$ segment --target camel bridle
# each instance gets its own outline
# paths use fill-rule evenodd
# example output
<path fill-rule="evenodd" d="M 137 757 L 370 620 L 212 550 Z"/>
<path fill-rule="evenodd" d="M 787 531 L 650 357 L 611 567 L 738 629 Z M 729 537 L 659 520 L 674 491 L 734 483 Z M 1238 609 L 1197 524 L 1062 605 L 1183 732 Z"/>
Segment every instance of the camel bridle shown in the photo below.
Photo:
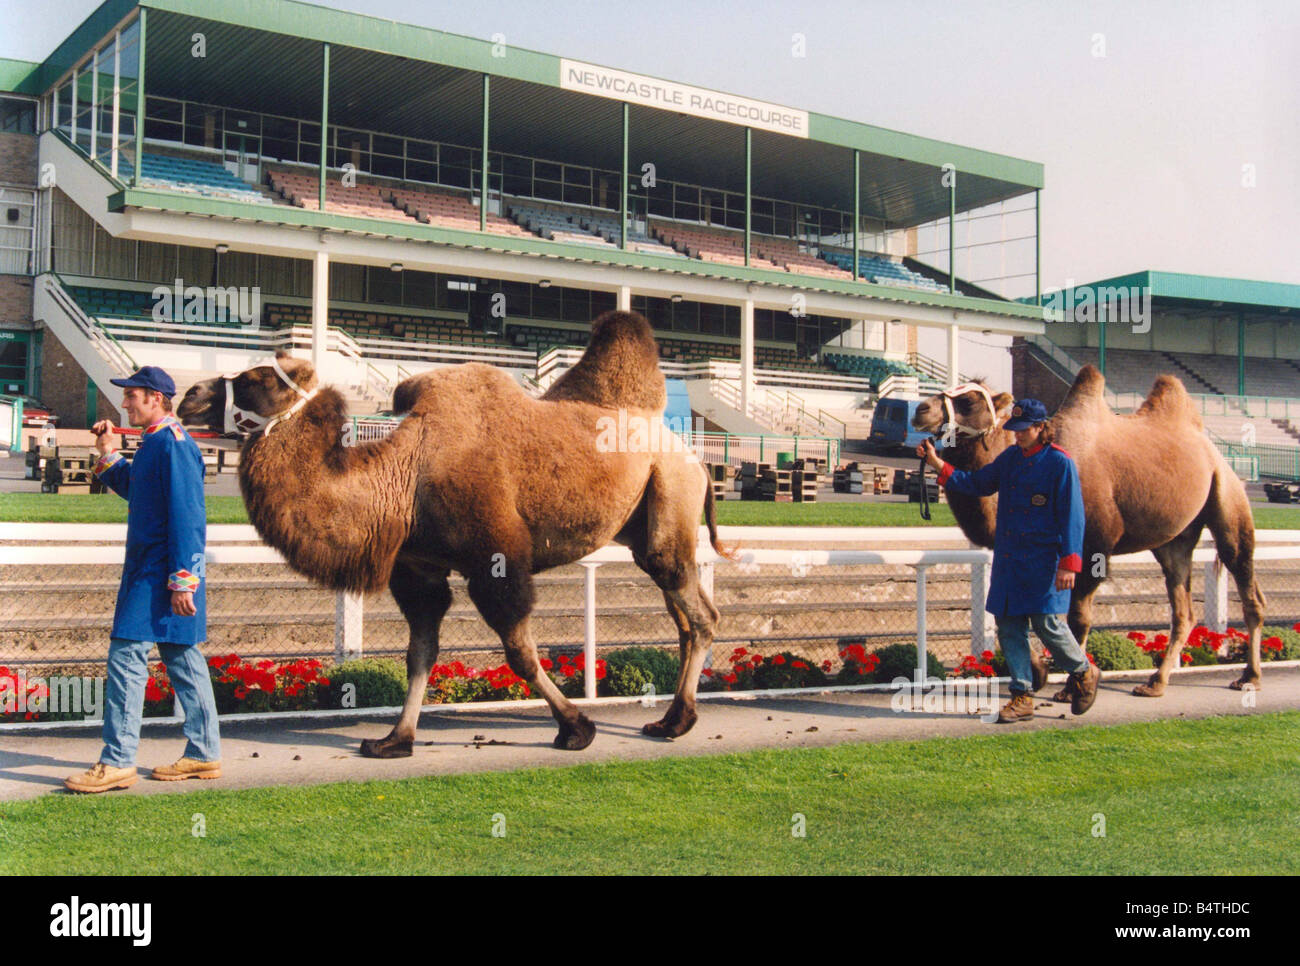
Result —
<path fill-rule="evenodd" d="M 945 449 L 954 445 L 958 434 L 979 438 L 985 437 L 997 427 L 998 421 L 997 409 L 987 388 L 981 384 L 972 382 L 963 384 L 944 391 L 942 395 L 945 412 L 945 421 L 939 426 L 943 434 L 941 438 L 942 445 Z M 953 400 L 971 391 L 977 391 L 983 396 L 989 407 L 991 418 L 991 424 L 983 430 L 977 430 L 957 422 Z"/>
<path fill-rule="evenodd" d="M 281 380 L 296 392 L 299 398 L 292 406 L 282 412 L 269 417 L 235 406 L 233 381 L 237 376 L 223 376 L 225 388 L 224 432 L 230 434 L 239 434 L 248 435 L 261 428 L 264 436 L 268 436 L 274 428 L 290 418 L 298 412 L 317 394 L 319 387 L 310 391 L 303 390 L 283 369 L 274 357 L 269 364 Z"/>

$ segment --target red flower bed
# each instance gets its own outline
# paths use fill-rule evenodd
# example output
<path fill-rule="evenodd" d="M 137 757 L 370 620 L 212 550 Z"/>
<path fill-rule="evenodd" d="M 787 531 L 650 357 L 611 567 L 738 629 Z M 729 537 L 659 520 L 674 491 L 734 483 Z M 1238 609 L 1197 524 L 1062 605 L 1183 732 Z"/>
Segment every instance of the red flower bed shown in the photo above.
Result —
<path fill-rule="evenodd" d="M 42 721 L 42 710 L 49 698 L 48 688 L 43 683 L 20 678 L 18 672 L 11 671 L 8 667 L 0 666 L 0 722 L 19 721 Z M 25 696 L 19 694 L 20 686 L 26 691 Z M 36 710 L 32 710 L 34 705 L 38 706 Z"/>

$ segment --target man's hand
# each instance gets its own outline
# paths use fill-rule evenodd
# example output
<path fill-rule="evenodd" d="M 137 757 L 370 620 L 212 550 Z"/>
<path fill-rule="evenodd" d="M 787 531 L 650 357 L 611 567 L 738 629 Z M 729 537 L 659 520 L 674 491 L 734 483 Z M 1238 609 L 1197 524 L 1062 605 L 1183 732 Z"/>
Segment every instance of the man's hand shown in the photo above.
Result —
<path fill-rule="evenodd" d="M 926 438 L 922 443 L 918 445 L 915 452 L 918 457 L 925 459 L 927 465 L 937 472 L 942 470 L 944 462 L 938 455 L 930 439 Z"/>
<path fill-rule="evenodd" d="M 94 423 L 90 430 L 96 435 L 95 446 L 101 456 L 109 454 L 117 449 L 117 438 L 112 434 L 113 424 L 111 420 L 103 419 Z"/>
<path fill-rule="evenodd" d="M 193 592 L 171 591 L 171 603 L 172 611 L 175 615 L 182 616 L 195 616 L 197 612 L 193 599 Z"/>
<path fill-rule="evenodd" d="M 1075 574 L 1073 571 L 1058 569 L 1056 576 L 1055 587 L 1057 591 L 1062 590 L 1073 589 L 1075 582 Z"/>

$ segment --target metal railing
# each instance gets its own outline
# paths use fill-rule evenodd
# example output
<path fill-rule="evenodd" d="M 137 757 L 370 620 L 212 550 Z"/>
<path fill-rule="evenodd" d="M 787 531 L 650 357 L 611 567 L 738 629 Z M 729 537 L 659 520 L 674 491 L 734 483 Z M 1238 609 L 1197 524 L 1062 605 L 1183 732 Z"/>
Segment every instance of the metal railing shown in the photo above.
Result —
<path fill-rule="evenodd" d="M 714 554 L 701 527 L 697 559 L 702 584 L 711 589 L 724 617 L 711 659 L 725 655 L 734 641 L 776 652 L 792 647 L 811 648 L 816 640 L 834 649 L 846 640 L 886 642 L 915 634 L 919 670 L 925 678 L 931 641 L 943 638 L 948 661 L 994 648 L 990 623 L 984 610 L 992 553 L 982 549 L 927 549 L 925 544 L 962 538 L 957 528 L 720 528 L 722 540 L 743 542 L 738 561 L 727 561 Z M 0 663 L 65 667 L 103 663 L 118 574 L 124 558 L 125 524 L 0 524 L 0 565 L 9 602 L 0 619 L 7 630 Z M 210 635 L 220 624 L 222 606 L 239 609 L 238 627 L 258 629 L 264 652 L 351 660 L 364 654 L 401 652 L 407 636 L 384 633 L 366 619 L 373 609 L 381 622 L 403 624 L 388 600 L 323 590 L 287 573 L 278 551 L 260 544 L 252 526 L 209 526 L 205 565 Z M 549 644 L 571 650 L 581 646 L 591 667 L 600 647 L 666 644 L 665 640 L 612 636 L 611 631 L 652 611 L 669 631 L 660 601 L 628 607 L 630 550 L 610 545 L 581 559 L 581 574 L 564 583 L 583 592 L 561 608 L 539 603 L 538 620 L 574 617 Z M 1227 570 L 1219 565 L 1213 545 L 1196 548 L 1208 629 L 1224 631 L 1229 619 Z M 1300 531 L 1261 531 L 1255 561 L 1300 561 Z M 1112 589 L 1138 568 L 1155 569 L 1143 553 L 1113 557 Z M 832 541 L 912 543 L 906 550 L 818 549 Z M 773 619 L 765 606 L 805 615 L 808 627 L 767 630 Z M 451 637 L 474 614 L 464 609 L 444 624 L 444 648 L 455 650 Z M 892 631 L 872 633 L 871 622 L 884 606 L 896 616 Z M 618 573 L 603 604 L 598 593 L 602 566 Z M 793 549 L 743 549 L 744 542 L 792 543 Z M 494 637 L 484 626 L 479 649 L 500 652 Z M 265 636 L 282 633 L 285 647 L 266 650 Z M 332 628 L 332 637 L 310 639 L 309 626 Z M 1129 590 L 1131 605 L 1149 612 L 1151 604 Z M 19 633 L 35 639 L 37 648 L 8 640 Z M 756 609 L 745 602 L 757 593 L 770 600 Z M 651 584 L 642 578 L 647 601 L 659 596 Z M 873 588 L 880 603 L 869 603 L 861 594 Z M 267 596 L 259 603 L 247 595 L 257 587 Z M 1163 600 L 1163 582 L 1153 573 L 1147 583 L 1160 586 Z M 77 639 L 60 651 L 60 636 Z M 208 639 L 211 653 L 227 645 Z M 587 697 L 594 697 L 595 677 L 590 676 Z M 1104 588 L 1098 606 L 1111 606 Z M 12 606 L 14 597 L 26 594 L 30 599 Z M 911 595 L 898 593 L 906 584 L 915 587 Z M 67 614 L 53 601 L 68 600 Z M 1274 579 L 1294 572 L 1273 570 Z M 252 645 L 240 656 L 256 656 Z"/>
<path fill-rule="evenodd" d="M 51 272 L 45 278 L 46 291 L 77 327 L 108 366 L 120 376 L 130 375 L 139 368 L 132 356 L 121 345 L 114 335 L 99 319 L 87 315 L 63 285 L 61 279 Z"/>

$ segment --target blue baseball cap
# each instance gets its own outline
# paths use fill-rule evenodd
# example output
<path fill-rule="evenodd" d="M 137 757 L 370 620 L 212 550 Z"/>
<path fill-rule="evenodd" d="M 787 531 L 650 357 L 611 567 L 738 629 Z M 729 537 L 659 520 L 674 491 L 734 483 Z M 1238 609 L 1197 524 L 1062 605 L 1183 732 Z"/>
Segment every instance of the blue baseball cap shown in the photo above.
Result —
<path fill-rule="evenodd" d="M 1024 430 L 1035 424 L 1048 421 L 1047 410 L 1043 403 L 1035 399 L 1025 398 L 1015 402 L 1011 415 L 1003 428 L 1012 431 Z"/>
<path fill-rule="evenodd" d="M 161 368 L 154 366 L 144 366 L 131 376 L 124 379 L 110 379 L 111 384 L 124 388 L 142 388 L 159 392 L 170 398 L 176 394 L 176 387 L 172 378 Z"/>

